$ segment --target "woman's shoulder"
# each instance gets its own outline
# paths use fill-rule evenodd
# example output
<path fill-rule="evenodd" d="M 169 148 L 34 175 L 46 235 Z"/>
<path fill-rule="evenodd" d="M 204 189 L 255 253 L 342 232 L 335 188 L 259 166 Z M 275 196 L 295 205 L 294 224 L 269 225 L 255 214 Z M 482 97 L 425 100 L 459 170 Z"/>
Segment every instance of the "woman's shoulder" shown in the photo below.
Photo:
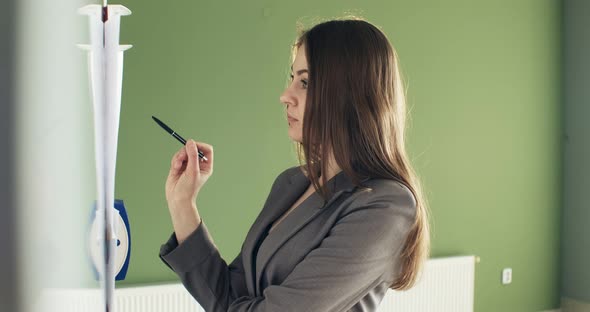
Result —
<path fill-rule="evenodd" d="M 404 183 L 399 180 L 395 179 L 383 178 L 370 178 L 363 181 L 363 185 L 373 190 L 373 194 L 378 194 L 376 195 L 384 194 L 395 195 L 405 194 L 406 196 L 411 195 L 413 196 L 413 194 L 409 187 Z"/>
<path fill-rule="evenodd" d="M 409 210 L 415 211 L 417 204 L 413 193 L 410 188 L 400 181 L 395 179 L 379 178 L 371 178 L 366 180 L 362 183 L 363 187 L 358 188 L 354 199 L 351 203 L 351 206 L 357 207 L 378 206 L 389 206 L 393 208 L 403 207 Z"/>
<path fill-rule="evenodd" d="M 302 174 L 304 173 L 303 166 L 298 165 L 287 168 L 278 176 L 283 176 L 290 177 L 297 174 Z"/>
<path fill-rule="evenodd" d="M 303 174 L 303 172 L 301 168 L 303 166 L 294 166 L 286 169 L 285 169 L 277 175 L 273 183 L 272 188 L 273 189 L 278 186 L 283 184 L 291 179 L 295 176 L 299 174 Z"/>
<path fill-rule="evenodd" d="M 293 166 L 283 170 L 283 171 L 279 173 L 275 180 L 277 181 L 285 179 L 288 179 L 294 176 L 299 174 L 303 174 L 302 167 L 303 166 L 296 165 L 298 166 Z"/>

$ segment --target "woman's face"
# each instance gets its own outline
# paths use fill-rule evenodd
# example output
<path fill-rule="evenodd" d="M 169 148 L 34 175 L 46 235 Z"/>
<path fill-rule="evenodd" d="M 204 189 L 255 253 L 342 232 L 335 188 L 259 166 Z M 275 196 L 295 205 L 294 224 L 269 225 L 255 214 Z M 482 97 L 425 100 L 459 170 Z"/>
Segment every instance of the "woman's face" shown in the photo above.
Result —
<path fill-rule="evenodd" d="M 288 134 L 292 140 L 302 143 L 302 125 L 304 114 L 306 101 L 308 78 L 308 70 L 304 44 L 302 44 L 298 49 L 291 69 L 291 79 L 289 85 L 281 95 L 280 98 L 280 102 L 285 105 L 286 115 L 288 126 Z"/>

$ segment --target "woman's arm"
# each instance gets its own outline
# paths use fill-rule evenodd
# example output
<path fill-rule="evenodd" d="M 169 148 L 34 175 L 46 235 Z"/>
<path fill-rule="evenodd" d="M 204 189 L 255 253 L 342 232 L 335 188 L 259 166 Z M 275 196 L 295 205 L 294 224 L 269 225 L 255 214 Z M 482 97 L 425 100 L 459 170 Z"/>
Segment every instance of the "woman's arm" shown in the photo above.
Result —
<path fill-rule="evenodd" d="M 213 147 L 211 145 L 189 139 L 184 147 L 179 150 L 172 158 L 170 168 L 165 187 L 165 191 L 168 207 L 177 239 L 179 243 L 183 242 L 189 234 L 196 230 L 201 221 L 195 202 L 199 192 L 202 187 L 213 173 L 214 161 Z M 205 162 L 198 158 L 198 149 L 202 150 L 209 161 Z"/>
<path fill-rule="evenodd" d="M 245 279 L 241 250 L 231 264 L 227 265 L 225 261 L 220 255 L 205 225 L 202 221 L 194 232 L 190 234 L 182 244 L 178 245 L 174 232 L 167 243 L 162 245 L 159 256 L 180 278 L 184 286 L 189 292 L 206 311 L 227 311 L 228 304 L 239 298 L 248 295 Z"/>
<path fill-rule="evenodd" d="M 199 223 L 194 231 L 184 238 L 180 245 L 177 239 L 177 233 L 173 233 L 165 244 L 161 246 L 159 258 L 179 276 L 184 286 L 206 311 L 225 312 L 230 304 L 239 298 L 248 296 L 241 251 L 229 266 L 221 256 L 203 220 L 199 217 Z M 278 175 L 271 187 L 270 193 L 274 192 L 277 186 L 281 184 L 282 179 L 289 170 L 289 168 Z M 266 206 L 271 198 L 267 198 Z"/>

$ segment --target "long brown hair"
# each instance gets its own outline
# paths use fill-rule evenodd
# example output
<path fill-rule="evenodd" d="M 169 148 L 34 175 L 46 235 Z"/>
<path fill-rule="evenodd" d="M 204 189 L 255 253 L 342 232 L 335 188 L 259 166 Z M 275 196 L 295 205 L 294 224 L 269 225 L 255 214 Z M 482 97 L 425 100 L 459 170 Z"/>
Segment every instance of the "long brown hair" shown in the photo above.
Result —
<path fill-rule="evenodd" d="M 293 60 L 299 47 L 303 44 L 308 62 L 309 78 L 303 124 L 302 143 L 297 143 L 298 158 L 315 189 L 319 190 L 326 201 L 331 195 L 326 187 L 327 165 L 322 159 L 327 159 L 331 147 L 337 165 L 360 187 L 362 179 L 369 178 L 384 178 L 397 180 L 405 185 L 413 193 L 417 207 L 416 218 L 401 252 L 401 269 L 399 277 L 389 286 L 393 289 L 404 290 L 413 287 L 429 255 L 430 245 L 430 234 L 426 200 L 423 194 L 419 180 L 410 163 L 405 146 L 406 108 L 405 94 L 397 54 L 383 32 L 368 22 L 354 16 L 349 18 L 326 21 L 306 30 L 300 29 L 292 51 Z M 322 180 L 321 187 L 319 181 L 320 176 Z"/>

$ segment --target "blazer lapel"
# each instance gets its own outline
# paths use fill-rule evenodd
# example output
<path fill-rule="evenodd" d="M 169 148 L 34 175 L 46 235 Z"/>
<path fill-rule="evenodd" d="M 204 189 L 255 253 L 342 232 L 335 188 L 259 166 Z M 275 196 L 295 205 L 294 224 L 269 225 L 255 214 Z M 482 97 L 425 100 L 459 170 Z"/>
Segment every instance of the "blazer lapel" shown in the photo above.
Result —
<path fill-rule="evenodd" d="M 256 294 L 257 288 L 255 285 L 257 280 L 254 272 L 256 259 L 254 253 L 254 248 L 260 240 L 262 235 L 273 220 L 275 220 L 287 210 L 290 204 L 297 200 L 309 185 L 309 181 L 305 182 L 307 179 L 301 171 L 301 175 L 295 174 L 287 179 L 284 183 L 277 185 L 269 195 L 260 214 L 252 226 L 248 234 L 244 244 L 243 257 L 243 262 L 245 271 L 248 291 L 252 294 Z"/>
<path fill-rule="evenodd" d="M 256 272 L 254 279 L 255 283 L 254 292 L 256 296 L 260 295 L 260 281 L 261 275 L 270 259 L 274 254 L 285 242 L 310 221 L 323 211 L 321 208 L 327 207 L 340 197 L 343 193 L 352 191 L 355 187 L 351 180 L 341 171 L 329 180 L 326 185 L 332 192 L 332 196 L 325 204 L 321 195 L 316 192 L 311 195 L 292 211 L 277 226 L 264 242 L 264 246 L 259 249 L 257 259 L 252 255 L 253 249 L 256 243 L 260 240 L 263 233 L 271 224 L 286 212 L 305 191 L 311 183 L 301 170 L 297 170 L 296 173 L 289 177 L 285 185 L 281 185 L 275 192 L 276 197 L 269 198 L 268 207 L 264 206 L 265 212 L 258 222 L 253 226 L 253 235 L 255 238 L 251 243 L 248 250 L 249 259 L 248 268 L 254 269 L 253 263 L 255 264 Z"/>

